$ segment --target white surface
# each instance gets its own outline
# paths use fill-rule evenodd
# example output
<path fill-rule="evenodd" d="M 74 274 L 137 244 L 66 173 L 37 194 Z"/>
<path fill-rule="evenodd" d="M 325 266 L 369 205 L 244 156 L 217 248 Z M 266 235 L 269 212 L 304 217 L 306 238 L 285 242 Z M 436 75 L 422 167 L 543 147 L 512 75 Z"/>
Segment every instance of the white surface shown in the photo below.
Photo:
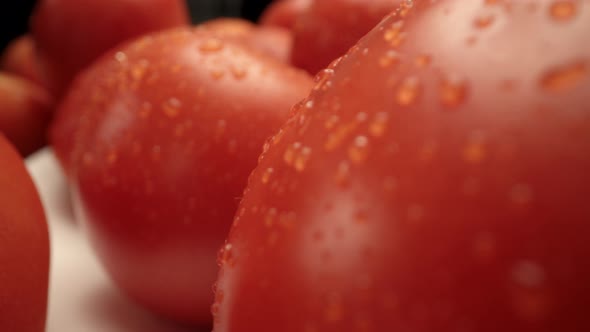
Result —
<path fill-rule="evenodd" d="M 39 191 L 47 216 L 50 230 L 51 246 L 51 262 L 47 332 L 183 332 L 196 330 L 176 327 L 169 323 L 158 319 L 141 309 L 122 296 L 112 284 L 96 259 L 85 238 L 74 222 L 69 204 L 65 179 L 50 149 L 45 149 L 28 158 L 27 166 Z"/>

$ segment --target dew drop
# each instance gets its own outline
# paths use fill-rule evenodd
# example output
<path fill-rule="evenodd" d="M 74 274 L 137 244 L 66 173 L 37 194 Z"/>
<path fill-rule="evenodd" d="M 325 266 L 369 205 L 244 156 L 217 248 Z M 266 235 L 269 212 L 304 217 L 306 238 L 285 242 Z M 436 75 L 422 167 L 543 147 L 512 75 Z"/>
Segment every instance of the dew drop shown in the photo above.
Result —
<path fill-rule="evenodd" d="M 401 83 L 396 92 L 395 96 L 397 103 L 401 106 L 408 106 L 416 102 L 419 96 L 420 92 L 420 83 L 417 77 L 412 76 L 404 79 Z"/>
<path fill-rule="evenodd" d="M 405 33 L 401 32 L 404 22 L 403 20 L 399 20 L 392 24 L 389 28 L 385 30 L 384 35 L 384 40 L 394 47 L 399 46 L 404 39 L 405 37 Z"/>
<path fill-rule="evenodd" d="M 487 28 L 492 25 L 492 24 L 494 21 L 494 17 L 491 15 L 484 15 L 486 16 L 481 16 L 475 19 L 474 22 L 474 26 L 479 29 L 483 29 Z"/>
<path fill-rule="evenodd" d="M 310 109 L 314 107 L 314 102 L 313 100 L 309 100 L 305 103 L 305 107 L 308 109 Z"/>
<path fill-rule="evenodd" d="M 358 135 L 354 140 L 351 146 L 349 147 L 348 152 L 349 159 L 354 163 L 359 164 L 363 163 L 367 159 L 368 155 L 369 142 L 367 137 L 362 135 Z"/>
<path fill-rule="evenodd" d="M 538 287 L 542 285 L 545 279 L 545 273 L 542 267 L 536 263 L 532 261 L 525 260 L 517 263 L 513 268 L 512 273 L 512 277 L 515 282 L 520 285 L 526 287 Z"/>
<path fill-rule="evenodd" d="M 397 52 L 393 50 L 389 50 L 383 55 L 379 58 L 379 65 L 384 68 L 390 67 L 393 65 L 397 64 L 399 61 L 399 56 Z"/>
<path fill-rule="evenodd" d="M 294 167 L 296 171 L 300 172 L 304 171 L 310 158 L 311 154 L 312 151 L 310 147 L 303 147 L 296 156 L 294 162 Z"/>
<path fill-rule="evenodd" d="M 369 134 L 374 137 L 381 137 L 385 134 L 387 127 L 389 117 L 388 113 L 384 112 L 377 112 L 369 125 L 368 131 L 369 129 Z"/>
<path fill-rule="evenodd" d="M 568 0 L 559 0 L 561 1 L 556 1 L 549 7 L 549 11 L 550 15 L 554 20 L 561 21 L 567 21 L 573 18 L 577 11 L 577 6 L 574 1 Z"/>
<path fill-rule="evenodd" d="M 440 100 L 442 104 L 447 107 L 456 107 L 460 105 L 465 101 L 467 94 L 467 86 L 466 82 L 458 77 L 453 75 L 445 78 L 440 82 Z"/>
<path fill-rule="evenodd" d="M 233 267 L 235 263 L 235 262 L 232 245 L 230 243 L 226 243 L 222 248 L 220 251 L 218 258 L 220 264 L 230 266 L 228 267 Z"/>
<path fill-rule="evenodd" d="M 264 222 L 267 227 L 271 227 L 274 225 L 278 212 L 276 208 L 269 208 L 267 212 L 264 219 Z"/>
<path fill-rule="evenodd" d="M 247 71 L 246 68 L 240 66 L 234 65 L 232 65 L 230 70 L 233 76 L 236 80 L 240 80 L 244 79 L 247 75 Z"/>
<path fill-rule="evenodd" d="M 325 121 L 324 126 L 327 129 L 332 129 L 339 121 L 339 117 L 336 115 L 332 115 Z"/>
<path fill-rule="evenodd" d="M 124 52 L 118 51 L 120 52 L 116 52 L 114 56 L 116 61 L 121 62 L 125 62 L 127 60 L 127 56 Z"/>
<path fill-rule="evenodd" d="M 533 198 L 533 191 L 528 185 L 524 184 L 515 184 L 511 189 L 509 194 L 510 200 L 514 203 L 519 205 L 523 205 L 527 204 L 531 202 Z"/>
<path fill-rule="evenodd" d="M 176 98 L 171 98 L 162 104 L 162 108 L 166 116 L 173 118 L 177 116 L 179 114 L 182 103 Z"/>
<path fill-rule="evenodd" d="M 316 83 L 313 89 L 314 90 L 321 90 L 325 91 L 331 85 L 331 81 L 330 80 L 334 74 L 334 70 L 331 68 L 326 68 L 319 72 L 314 78 L 314 80 Z"/>
<path fill-rule="evenodd" d="M 335 181 L 337 185 L 341 187 L 345 187 L 348 186 L 350 179 L 350 164 L 346 161 L 341 161 L 338 165 L 337 169 L 335 173 Z"/>
<path fill-rule="evenodd" d="M 270 167 L 263 172 L 261 179 L 261 181 L 263 184 L 267 184 L 270 180 L 270 176 L 271 177 L 274 171 L 274 169 Z"/>
<path fill-rule="evenodd" d="M 224 48 L 224 44 L 223 43 L 220 39 L 216 38 L 210 38 L 205 41 L 199 45 L 199 50 L 202 52 L 217 52 L 223 49 Z"/>
<path fill-rule="evenodd" d="M 588 69 L 586 63 L 579 61 L 564 66 L 558 67 L 545 73 L 540 80 L 541 87 L 548 92 L 561 92 L 572 88 L 584 78 L 588 75 Z"/>
<path fill-rule="evenodd" d="M 415 58 L 414 62 L 417 67 L 422 68 L 426 67 L 431 64 L 432 58 L 430 55 L 425 55 L 427 54 L 423 55 L 420 55 Z"/>
<path fill-rule="evenodd" d="M 286 149 L 283 155 L 283 159 L 287 165 L 292 166 L 299 151 L 301 147 L 301 143 L 299 142 L 295 142 Z"/>

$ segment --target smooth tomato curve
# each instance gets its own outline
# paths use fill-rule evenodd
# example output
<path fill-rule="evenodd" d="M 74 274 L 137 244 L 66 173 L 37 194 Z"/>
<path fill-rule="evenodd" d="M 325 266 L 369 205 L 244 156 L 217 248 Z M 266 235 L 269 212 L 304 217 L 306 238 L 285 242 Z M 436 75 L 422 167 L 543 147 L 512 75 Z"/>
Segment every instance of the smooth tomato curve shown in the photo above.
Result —
<path fill-rule="evenodd" d="M 165 29 L 189 24 L 189 17 L 185 1 L 179 0 L 119 0 L 115 1 L 93 0 L 80 1 L 76 0 L 39 0 L 35 8 L 31 20 L 31 31 L 37 47 L 42 73 L 53 93 L 60 96 L 64 93 L 70 82 L 78 72 L 87 66 L 94 60 L 112 48 L 123 42 L 147 33 Z"/>
<path fill-rule="evenodd" d="M 45 145 L 47 131 L 53 110 L 54 102 L 49 93 L 39 86 L 23 77 L 0 72 L 0 130 L 15 146 L 24 157 Z"/>
<path fill-rule="evenodd" d="M 2 134 L 0 134 L 0 287 L 0 331 L 11 331 L 34 332 L 44 331 L 46 318 L 49 270 L 49 239 L 46 219 L 39 196 L 20 156 Z"/>
<path fill-rule="evenodd" d="M 32 38 L 28 33 L 12 41 L 5 49 L 0 60 L 0 70 L 15 74 L 23 77 L 43 86 L 44 85 L 37 58 L 35 48 L 35 44 Z"/>
<path fill-rule="evenodd" d="M 65 165 L 72 159 L 69 169 L 77 215 L 86 227 L 97 253 L 115 282 L 132 298 L 159 314 L 187 323 L 210 323 L 210 306 L 213 301 L 212 286 L 217 272 L 216 255 L 225 238 L 248 175 L 255 165 L 263 143 L 287 119 L 290 107 L 310 90 L 313 82 L 309 76 L 274 59 L 200 29 L 179 29 L 141 38 L 97 62 L 80 77 L 59 109 L 53 132 L 53 144 Z"/>
<path fill-rule="evenodd" d="M 399 7 L 401 0 L 375 0 L 369 1 L 347 0 L 313 0 L 309 6 L 298 15 L 293 29 L 294 41 L 291 57 L 291 61 L 295 66 L 304 69 L 313 74 L 326 67 L 334 60 L 347 52 L 356 42 L 376 25 L 388 14 Z"/>
<path fill-rule="evenodd" d="M 590 28 L 590 8 L 587 1 L 495 1 L 443 0 L 414 2 L 413 6 L 388 17 L 329 69 L 318 76 L 318 84 L 287 125 L 272 139 L 251 177 L 220 260 L 222 266 L 218 280 L 214 332 L 318 331 L 325 332 L 379 331 L 577 332 L 590 330 L 588 317 L 590 266 L 585 264 L 590 256 L 590 207 L 586 201 L 590 191 L 590 44 L 586 42 Z"/>

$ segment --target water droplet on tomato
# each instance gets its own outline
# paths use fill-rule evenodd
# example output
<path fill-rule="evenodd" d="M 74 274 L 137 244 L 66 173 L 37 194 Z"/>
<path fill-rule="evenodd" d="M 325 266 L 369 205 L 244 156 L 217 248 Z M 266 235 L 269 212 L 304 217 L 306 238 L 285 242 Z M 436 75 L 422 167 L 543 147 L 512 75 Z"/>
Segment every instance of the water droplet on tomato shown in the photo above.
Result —
<path fill-rule="evenodd" d="M 346 161 L 341 161 L 338 165 L 335 174 L 335 178 L 334 178 L 337 185 L 341 187 L 345 187 L 348 186 L 350 179 L 350 164 Z"/>
<path fill-rule="evenodd" d="M 561 1 L 556 1 L 549 7 L 549 11 L 550 15 L 554 20 L 561 21 L 567 21 L 573 18 L 577 11 L 577 5 L 574 1 L 568 0 L 559 0 Z"/>
<path fill-rule="evenodd" d="M 561 92 L 572 88 L 583 79 L 588 76 L 588 68 L 586 62 L 579 61 L 555 68 L 544 73 L 540 81 L 541 87 L 548 92 Z"/>
<path fill-rule="evenodd" d="M 374 137 L 381 137 L 385 134 L 387 127 L 389 117 L 388 113 L 384 112 L 380 112 L 376 113 L 368 128 L 369 132 L 370 135 Z"/>
<path fill-rule="evenodd" d="M 267 184 L 269 182 L 270 178 L 272 175 L 274 171 L 274 170 L 271 166 L 264 171 L 262 175 L 261 180 L 263 184 Z"/>
<path fill-rule="evenodd" d="M 440 98 L 441 104 L 447 107 L 455 107 L 459 106 L 466 100 L 467 94 L 467 85 L 465 81 L 457 76 L 451 75 L 441 80 L 439 88 L 440 90 Z"/>
<path fill-rule="evenodd" d="M 325 121 L 324 126 L 327 129 L 332 129 L 339 121 L 339 116 L 335 115 L 332 115 Z"/>
<path fill-rule="evenodd" d="M 348 156 L 350 160 L 354 163 L 358 164 L 362 163 L 367 159 L 368 155 L 369 145 L 369 141 L 367 137 L 362 135 L 358 135 L 354 140 L 352 144 L 348 150 Z"/>
<path fill-rule="evenodd" d="M 544 282 L 545 278 L 545 273 L 543 268 L 535 262 L 526 260 L 517 263 L 513 268 L 512 273 L 512 277 L 515 283 L 525 287 L 537 287 L 541 286 Z"/>
<path fill-rule="evenodd" d="M 220 264 L 225 265 L 230 267 L 234 267 L 235 261 L 232 244 L 228 243 L 226 243 L 222 248 L 219 253 L 218 260 Z"/>
<path fill-rule="evenodd" d="M 479 29 L 483 29 L 487 28 L 492 25 L 492 24 L 494 21 L 494 16 L 490 15 L 483 15 L 485 16 L 480 16 L 475 19 L 474 22 L 474 26 Z"/>
<path fill-rule="evenodd" d="M 511 189 L 509 195 L 511 201 L 516 204 L 522 205 L 527 204 L 531 202 L 533 198 L 533 192 L 529 185 L 523 184 L 515 184 Z"/>
<path fill-rule="evenodd" d="M 399 86 L 396 92 L 395 96 L 397 103 L 401 106 L 409 106 L 416 102 L 419 96 L 421 91 L 420 82 L 417 77 L 412 76 L 404 79 Z"/>
<path fill-rule="evenodd" d="M 117 52 L 116 52 L 114 56 L 115 60 L 119 62 L 123 62 L 127 61 L 127 55 L 123 52 L 119 51 Z"/>
<path fill-rule="evenodd" d="M 299 151 L 301 147 L 302 146 L 300 142 L 296 142 L 289 146 L 288 146 L 283 155 L 283 159 L 287 165 L 292 166 Z"/>
<path fill-rule="evenodd" d="M 394 47 L 399 46 L 401 43 L 405 38 L 405 33 L 401 32 L 404 24 L 404 20 L 400 20 L 395 22 L 392 25 L 384 31 L 384 40 Z"/>
<path fill-rule="evenodd" d="M 422 68 L 426 67 L 431 64 L 432 58 L 430 55 L 423 54 L 425 55 L 420 55 L 415 58 L 414 62 L 417 67 Z"/>
<path fill-rule="evenodd" d="M 236 80 L 240 80 L 244 79 L 247 75 L 247 69 L 244 67 L 236 65 L 232 65 L 230 70 L 233 76 Z"/>
<path fill-rule="evenodd" d="M 399 61 L 399 56 L 397 52 L 393 50 L 389 50 L 379 58 L 379 65 L 384 68 L 390 67 L 398 63 Z"/>
<path fill-rule="evenodd" d="M 464 148 L 462 152 L 463 158 L 466 162 L 475 164 L 483 162 L 487 156 L 487 151 L 485 145 L 485 135 L 479 131 L 475 131 L 469 136 L 467 145 Z"/>
<path fill-rule="evenodd" d="M 170 117 L 171 118 L 175 117 L 179 114 L 180 110 L 180 108 L 182 105 L 181 101 L 179 99 L 172 97 L 162 104 L 162 108 L 166 116 Z"/>
<path fill-rule="evenodd" d="M 354 215 L 354 220 L 356 223 L 363 224 L 367 222 L 368 220 L 368 215 L 367 211 L 363 210 L 358 210 Z"/>
<path fill-rule="evenodd" d="M 294 162 L 294 167 L 296 171 L 300 172 L 304 171 L 310 158 L 311 154 L 312 151 L 310 147 L 303 147 L 296 156 Z"/>
<path fill-rule="evenodd" d="M 309 109 L 313 108 L 314 104 L 314 101 L 313 100 L 309 100 L 305 103 L 305 107 L 308 109 Z"/>
<path fill-rule="evenodd" d="M 274 224 L 278 214 L 278 212 L 276 208 L 269 208 L 264 218 L 264 222 L 265 226 L 270 227 L 272 227 Z"/>
<path fill-rule="evenodd" d="M 217 52 L 223 49 L 224 47 L 224 42 L 217 38 L 210 38 L 200 44 L 198 49 L 202 52 Z"/>
<path fill-rule="evenodd" d="M 313 78 L 316 83 L 313 89 L 314 90 L 323 90 L 323 91 L 327 90 L 327 88 L 331 86 L 331 82 L 330 80 L 334 74 L 334 70 L 330 68 L 327 68 L 322 70 Z"/>

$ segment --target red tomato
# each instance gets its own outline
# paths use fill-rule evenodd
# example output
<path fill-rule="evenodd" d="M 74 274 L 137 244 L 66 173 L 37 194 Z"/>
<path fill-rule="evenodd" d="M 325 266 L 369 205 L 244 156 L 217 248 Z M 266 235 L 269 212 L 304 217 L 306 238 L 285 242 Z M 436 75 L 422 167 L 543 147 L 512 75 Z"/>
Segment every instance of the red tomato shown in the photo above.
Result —
<path fill-rule="evenodd" d="M 266 26 L 258 26 L 253 24 L 246 20 L 233 18 L 220 18 L 208 21 L 200 25 L 199 28 L 207 29 L 217 34 L 221 37 L 235 42 L 239 42 L 247 46 L 258 50 L 286 63 L 290 62 L 290 54 L 293 40 L 293 36 L 289 30 L 280 27 Z"/>
<path fill-rule="evenodd" d="M 35 52 L 35 45 L 31 36 L 27 34 L 16 39 L 8 45 L 0 59 L 0 70 L 15 74 L 26 78 L 40 85 L 44 85 L 37 58 Z"/>
<path fill-rule="evenodd" d="M 313 74 L 328 66 L 330 62 L 342 55 L 362 37 L 368 32 L 388 14 L 399 6 L 402 0 L 375 0 L 369 1 L 347 0 L 314 0 L 307 10 L 300 15 L 294 29 L 294 42 L 291 57 L 292 62 L 295 66 L 304 69 Z"/>
<path fill-rule="evenodd" d="M 290 107 L 311 89 L 312 81 L 308 75 L 262 54 L 224 40 L 203 30 L 180 29 L 139 39 L 89 68 L 77 81 L 58 111 L 53 139 L 57 152 L 63 151 L 68 138 L 76 141 L 71 172 L 74 191 L 74 206 L 87 229 L 97 253 L 115 282 L 130 296 L 151 310 L 171 318 L 189 323 L 210 322 L 210 306 L 213 301 L 212 286 L 217 273 L 216 254 L 223 243 L 248 175 L 255 165 L 264 140 L 286 120 Z M 81 111 L 74 131 L 60 125 Z"/>
<path fill-rule="evenodd" d="M 56 94 L 61 95 L 76 74 L 105 52 L 124 41 L 150 32 L 189 24 L 189 18 L 184 0 L 119 0 L 115 1 L 93 0 L 39 0 L 35 8 L 31 20 L 32 34 L 37 44 L 40 57 L 40 64 L 51 88 L 55 90 Z"/>
<path fill-rule="evenodd" d="M 50 120 L 53 107 L 53 99 L 47 92 L 36 84 L 17 76 L 0 72 L 0 130 L 16 147 L 23 156 L 30 154 L 46 144 L 46 131 Z"/>
<path fill-rule="evenodd" d="M 0 132 L 0 286 L 0 331 L 38 332 L 44 331 L 46 315 L 48 279 L 49 269 L 49 242 L 47 225 L 43 209 L 38 194 L 21 158 Z"/>
<path fill-rule="evenodd" d="M 313 0 L 274 0 L 265 10 L 262 14 L 259 21 L 261 25 L 268 26 L 276 26 L 286 28 L 290 30 L 294 29 L 296 23 L 297 17 L 303 13 L 309 7 Z"/>
<path fill-rule="evenodd" d="M 222 254 L 215 306 L 215 332 L 250 331 L 320 331 L 324 332 L 379 331 L 577 332 L 590 330 L 589 309 L 590 251 L 590 205 L 590 66 L 590 4 L 586 1 L 497 1 L 441 0 L 418 2 L 395 15 L 389 16 L 338 62 L 318 77 L 319 82 L 307 100 L 294 110 L 294 116 L 270 142 L 250 180 Z"/>

